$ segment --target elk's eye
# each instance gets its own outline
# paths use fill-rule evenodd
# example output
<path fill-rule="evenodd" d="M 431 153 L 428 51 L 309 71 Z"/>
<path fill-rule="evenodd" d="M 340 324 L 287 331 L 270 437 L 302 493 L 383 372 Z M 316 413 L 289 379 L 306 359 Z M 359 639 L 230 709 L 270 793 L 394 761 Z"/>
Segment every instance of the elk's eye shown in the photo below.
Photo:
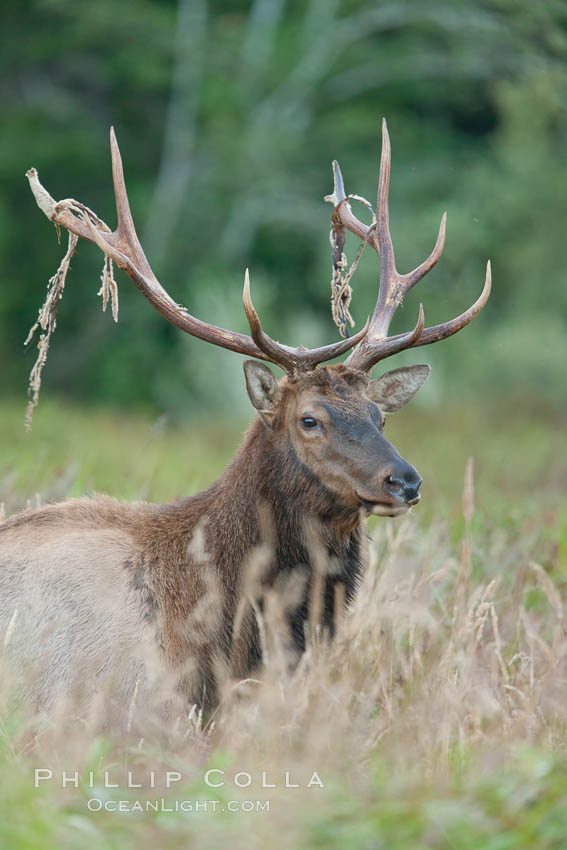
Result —
<path fill-rule="evenodd" d="M 303 416 L 301 419 L 301 424 L 303 428 L 307 430 L 311 430 L 317 427 L 318 423 L 316 419 L 312 417 L 308 416 Z"/>

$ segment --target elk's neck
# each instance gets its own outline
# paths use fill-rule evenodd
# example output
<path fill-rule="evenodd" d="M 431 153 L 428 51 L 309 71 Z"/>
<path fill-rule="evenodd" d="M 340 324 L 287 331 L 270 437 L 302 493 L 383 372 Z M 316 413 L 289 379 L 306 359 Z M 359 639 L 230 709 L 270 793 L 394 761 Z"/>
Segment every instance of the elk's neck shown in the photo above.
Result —
<path fill-rule="evenodd" d="M 336 584 L 343 584 L 341 591 L 346 602 L 353 598 L 362 569 L 360 522 L 359 512 L 350 508 L 328 490 L 298 459 L 291 447 L 279 443 L 261 421 L 256 421 L 248 432 L 243 444 L 230 466 L 212 487 L 196 496 L 158 511 L 147 532 L 148 547 L 159 547 L 154 559 L 164 567 L 164 580 L 172 609 L 181 618 L 189 615 L 193 597 L 189 591 L 210 567 L 214 569 L 224 590 L 222 602 L 224 644 L 230 648 L 233 622 L 241 590 L 249 577 L 246 567 L 254 565 L 256 546 L 264 543 L 261 570 L 254 580 L 270 585 L 280 576 L 298 569 L 306 579 L 302 598 L 296 610 L 290 614 L 291 635 L 296 649 L 301 652 L 305 644 L 305 622 L 308 618 L 310 586 L 315 565 L 326 572 L 323 595 L 322 625 L 334 632 Z M 258 635 L 252 639 L 249 658 L 242 670 L 254 667 L 261 657 L 259 639 Z M 189 573 L 184 567 L 173 576 L 171 565 L 176 562 L 190 565 Z"/>
<path fill-rule="evenodd" d="M 229 535 L 232 542 L 233 563 L 237 554 L 246 558 L 246 548 L 261 542 L 273 545 L 276 558 L 274 570 L 289 569 L 310 562 L 310 544 L 323 544 L 329 555 L 346 559 L 357 535 L 360 522 L 359 512 L 346 504 L 336 495 L 329 491 L 315 475 L 300 462 L 290 444 L 282 445 L 258 418 L 249 430 L 243 444 L 229 467 L 207 494 L 213 498 L 209 509 L 215 513 L 215 529 L 224 529 L 222 536 Z"/>

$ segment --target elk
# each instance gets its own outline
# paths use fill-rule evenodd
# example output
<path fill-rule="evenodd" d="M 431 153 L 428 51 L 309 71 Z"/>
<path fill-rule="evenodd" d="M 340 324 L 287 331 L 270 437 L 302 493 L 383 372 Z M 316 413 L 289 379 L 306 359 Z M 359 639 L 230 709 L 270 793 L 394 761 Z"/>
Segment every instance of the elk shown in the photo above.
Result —
<path fill-rule="evenodd" d="M 354 215 L 338 164 L 333 162 L 334 181 L 332 222 L 337 259 L 346 228 L 378 253 L 380 269 L 379 293 L 372 316 L 358 333 L 317 349 L 289 346 L 273 340 L 263 329 L 251 299 L 249 276 L 245 275 L 243 300 L 250 336 L 206 324 L 175 303 L 156 278 L 138 240 L 128 200 L 118 144 L 111 130 L 112 166 L 118 225 L 111 233 L 86 206 L 55 201 L 42 186 L 34 168 L 27 175 L 40 209 L 57 225 L 95 244 L 126 273 L 153 307 L 180 330 L 213 344 L 251 357 L 243 364 L 247 391 L 257 415 L 232 463 L 209 489 L 174 504 L 122 503 L 106 496 L 74 499 L 19 513 L 0 526 L 0 630 L 12 656 L 34 674 L 27 693 L 37 706 L 48 708 L 69 694 L 86 704 L 93 694 L 109 694 L 108 711 L 118 717 L 134 701 L 169 711 L 173 700 L 209 708 L 218 702 L 219 665 L 242 677 L 263 661 L 257 614 L 267 589 L 282 595 L 290 649 L 297 658 L 306 646 L 306 624 L 313 622 L 332 633 L 339 608 L 352 601 L 364 566 L 365 516 L 401 516 L 420 500 L 420 476 L 383 435 L 384 417 L 408 403 L 430 374 L 427 364 L 398 368 L 372 380 L 369 373 L 378 362 L 404 350 L 433 343 L 457 333 L 477 316 L 491 294 L 490 262 L 481 296 L 467 311 L 449 321 L 425 328 L 423 306 L 412 331 L 389 336 L 390 323 L 407 292 L 437 264 L 445 242 L 445 215 L 432 254 L 411 273 L 398 273 L 389 226 L 390 141 L 384 121 L 377 206 L 373 224 L 367 225 Z M 290 595 L 285 582 L 296 573 L 301 579 Z M 278 380 L 265 363 L 279 365 L 285 376 Z M 263 563 L 250 580 L 254 552 Z M 345 363 L 327 363 L 349 351 Z"/>

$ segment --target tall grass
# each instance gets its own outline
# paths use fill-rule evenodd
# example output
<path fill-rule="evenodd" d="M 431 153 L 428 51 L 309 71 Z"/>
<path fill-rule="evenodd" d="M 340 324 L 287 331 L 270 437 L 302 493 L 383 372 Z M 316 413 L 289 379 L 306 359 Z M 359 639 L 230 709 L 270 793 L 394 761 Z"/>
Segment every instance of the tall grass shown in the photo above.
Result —
<path fill-rule="evenodd" d="M 448 410 L 445 418 L 455 430 L 440 437 L 423 418 L 400 423 L 398 444 L 415 435 L 415 449 L 403 452 L 428 476 L 439 470 L 432 491 L 440 494 L 435 505 L 397 521 L 374 522 L 367 570 L 359 593 L 332 645 L 314 628 L 307 652 L 292 673 L 281 651 L 277 598 L 267 602 L 263 624 L 270 663 L 250 680 L 226 680 L 221 705 L 206 721 L 194 710 L 166 729 L 114 739 L 99 735 L 71 710 L 55 723 L 10 704 L 8 676 L 4 678 L 0 708 L 0 847 L 12 848 L 127 848 L 363 848 L 523 850 L 567 848 L 566 612 L 563 599 L 567 577 L 567 513 L 563 489 L 567 465 L 557 452 L 554 467 L 541 465 L 551 447 L 559 445 L 563 422 L 542 417 L 511 422 L 508 439 L 496 429 L 483 431 L 484 453 L 474 465 L 463 451 L 482 421 L 490 422 L 492 412 L 472 412 L 458 431 L 463 412 Z M 156 435 L 143 424 L 93 416 L 89 422 L 76 416 L 91 451 L 103 458 L 110 439 L 126 430 L 130 443 L 110 475 L 129 494 L 133 475 L 139 490 L 160 489 L 150 467 L 160 465 L 160 444 L 174 455 L 189 438 L 184 431 Z M 171 810 L 179 800 L 208 802 L 208 811 L 89 812 L 89 798 L 130 806 L 162 798 Z M 12 477 L 4 460 L 4 496 L 20 502 L 25 478 Z M 79 787 L 61 788 L 61 770 L 80 773 Z M 34 788 L 34 768 L 52 769 L 54 778 Z M 269 811 L 241 811 L 247 801 L 269 800 Z M 129 453 L 137 454 L 149 481 L 140 481 Z M 170 789 L 164 788 L 167 769 L 182 774 Z M 237 773 L 251 775 L 251 785 L 240 789 L 234 780 Z M 94 475 L 84 464 L 73 473 L 79 481 Z M 205 454 L 219 437 L 209 434 L 202 440 Z M 203 779 L 211 768 L 213 782 L 226 782 L 213 789 Z M 104 788 L 104 770 L 119 788 Z M 128 771 L 143 788 L 128 788 Z M 73 443 L 72 417 L 66 416 L 66 427 Z M 320 781 L 306 787 L 315 770 Z M 0 635 L 0 651 L 11 635 Z M 49 479 L 40 484 L 48 495 Z M 156 788 L 149 787 L 153 769 Z"/>

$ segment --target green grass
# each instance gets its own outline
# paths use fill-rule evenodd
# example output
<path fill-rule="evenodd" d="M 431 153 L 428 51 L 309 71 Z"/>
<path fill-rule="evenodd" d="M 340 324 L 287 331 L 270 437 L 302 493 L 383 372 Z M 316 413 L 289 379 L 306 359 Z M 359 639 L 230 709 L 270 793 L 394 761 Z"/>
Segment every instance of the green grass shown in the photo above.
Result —
<path fill-rule="evenodd" d="M 234 454 L 247 425 L 246 421 L 172 425 L 163 418 L 97 410 L 86 412 L 42 399 L 34 418 L 32 432 L 23 431 L 24 401 L 1 402 L 0 407 L 0 482 L 8 499 L 19 500 L 72 496 L 95 490 L 107 492 L 119 498 L 145 498 L 155 501 L 172 501 L 206 487 L 220 474 Z M 386 435 L 419 470 L 423 478 L 423 500 L 418 512 L 428 519 L 440 515 L 459 516 L 461 484 L 467 458 L 474 457 L 478 512 L 504 522 L 557 507 L 557 495 L 567 490 L 567 416 L 560 416 L 557 411 L 533 409 L 521 401 L 488 407 L 447 405 L 425 411 L 414 404 L 387 420 Z"/>
<path fill-rule="evenodd" d="M 208 486 L 222 471 L 238 445 L 239 430 L 208 424 L 184 429 L 168 425 L 164 419 L 94 410 L 86 413 L 70 407 L 44 402 L 34 417 L 32 432 L 24 432 L 21 403 L 1 404 L 0 441 L 3 449 L 0 458 L 0 481 L 4 482 L 6 497 L 21 502 L 39 495 L 42 500 L 79 495 L 93 491 L 103 491 L 122 499 L 145 498 L 156 501 L 172 501 Z"/>
<path fill-rule="evenodd" d="M 393 850 L 563 850 L 567 847 L 567 620 L 562 600 L 567 589 L 566 421 L 556 414 L 512 403 L 491 409 L 450 407 L 430 412 L 411 407 L 388 422 L 388 436 L 424 476 L 424 502 L 403 521 L 375 520 L 371 563 L 361 592 L 340 638 L 331 646 L 312 644 L 305 663 L 291 678 L 274 662 L 257 683 L 228 683 L 223 705 L 205 729 L 195 715 L 153 738 L 104 740 L 71 712 L 53 724 L 12 707 L 6 678 L 0 702 L 0 850 L 65 850 L 69 848 L 235 848 Z M 242 424 L 174 427 L 148 417 L 93 411 L 86 413 L 42 399 L 31 435 L 23 432 L 23 403 L 3 404 L 0 422 L 0 496 L 9 512 L 27 503 L 102 489 L 118 497 L 168 501 L 205 487 L 224 469 L 240 440 Z M 89 812 L 86 801 L 92 796 L 113 800 L 153 799 L 217 801 L 217 812 Z M 169 791 L 125 788 L 126 770 L 180 770 L 184 780 Z M 34 767 L 81 771 L 82 787 L 62 789 L 54 782 L 33 788 Z M 303 784 L 316 769 L 326 788 L 282 788 L 286 769 Z M 270 811 L 229 813 L 227 803 L 270 799 Z M 215 791 L 202 779 L 208 766 L 225 770 L 228 785 Z M 469 482 L 463 513 L 463 482 L 467 457 L 474 457 L 474 500 Z M 231 780 L 236 771 L 247 771 L 255 778 L 250 789 L 238 789 Z M 101 788 L 104 769 L 118 777 L 119 789 Z M 259 788 L 262 769 L 277 789 Z M 84 786 L 89 769 L 95 772 L 96 790 Z"/>

